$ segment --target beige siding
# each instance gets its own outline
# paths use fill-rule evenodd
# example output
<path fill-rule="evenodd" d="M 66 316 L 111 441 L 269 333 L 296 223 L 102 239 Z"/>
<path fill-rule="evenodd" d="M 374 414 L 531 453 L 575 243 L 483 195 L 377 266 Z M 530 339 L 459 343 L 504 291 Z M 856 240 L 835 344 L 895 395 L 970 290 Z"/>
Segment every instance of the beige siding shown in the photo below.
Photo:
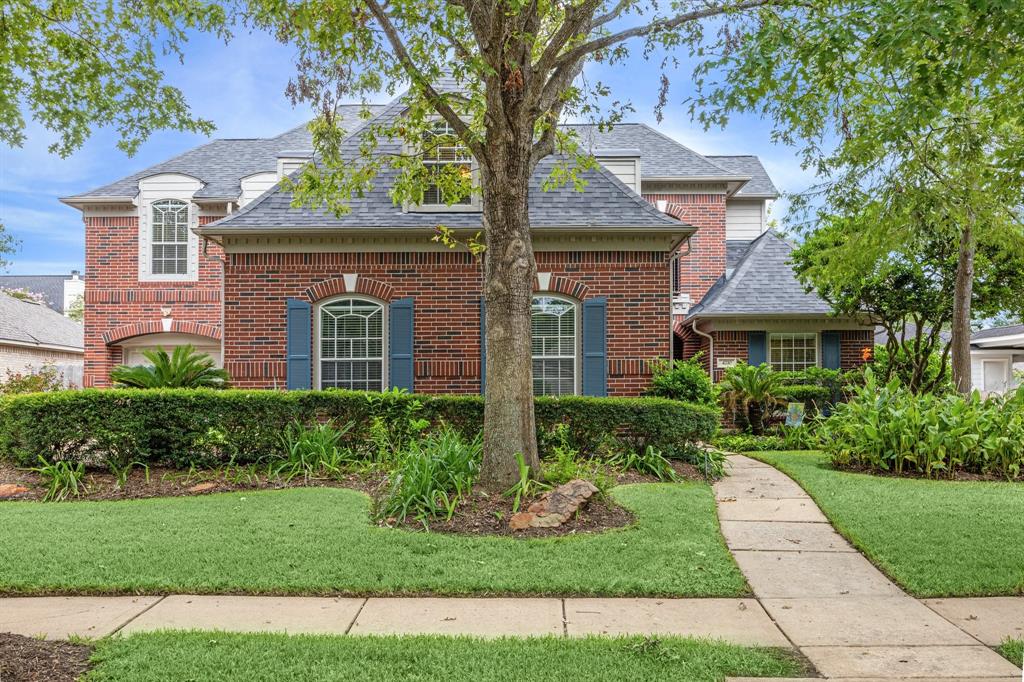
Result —
<path fill-rule="evenodd" d="M 597 161 L 616 176 L 621 181 L 630 188 L 639 193 L 640 189 L 638 182 L 638 158 L 631 158 L 615 157 L 613 158 L 597 158 Z"/>
<path fill-rule="evenodd" d="M 267 172 L 251 175 L 241 180 L 241 193 L 239 205 L 244 206 L 248 203 L 268 190 L 277 183 L 278 177 L 276 172 Z"/>
<path fill-rule="evenodd" d="M 766 230 L 765 217 L 765 200 L 755 200 L 730 199 L 726 203 L 726 238 L 730 240 L 753 240 Z"/>
<path fill-rule="evenodd" d="M 83 358 L 82 353 L 73 353 L 37 348 L 33 348 L 0 343 L 0 379 L 4 378 L 8 372 L 15 373 L 26 373 L 36 371 L 46 365 L 53 365 L 62 374 L 66 385 L 76 387 L 81 385 Z"/>

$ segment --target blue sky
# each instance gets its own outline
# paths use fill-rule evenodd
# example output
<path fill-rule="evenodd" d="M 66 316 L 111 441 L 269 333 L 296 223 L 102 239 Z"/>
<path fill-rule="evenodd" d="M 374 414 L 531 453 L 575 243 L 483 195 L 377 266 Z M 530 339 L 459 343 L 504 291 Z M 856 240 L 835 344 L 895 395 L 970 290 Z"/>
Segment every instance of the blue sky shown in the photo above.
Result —
<path fill-rule="evenodd" d="M 18 150 L 0 146 L 0 221 L 21 242 L 6 272 L 10 274 L 56 274 L 84 268 L 84 234 L 79 212 L 60 203 L 57 199 L 99 186 L 156 163 L 206 141 L 203 136 L 166 132 L 156 134 L 131 158 L 116 149 L 117 134 L 107 129 L 98 129 L 84 147 L 66 160 L 46 152 L 52 136 L 30 123 L 26 145 Z M 262 34 L 240 34 L 228 45 L 203 37 L 193 40 L 184 65 L 169 59 L 164 65 L 169 81 L 181 89 L 197 114 L 216 122 L 214 137 L 262 137 L 274 135 L 310 119 L 309 109 L 292 107 L 282 93 L 293 71 L 293 51 Z M 681 101 L 693 91 L 688 86 L 692 64 L 681 58 L 679 68 L 669 75 L 673 85 L 663 122 L 657 124 L 653 111 L 658 95 L 657 56 L 649 62 L 638 56 L 612 67 L 590 65 L 587 77 L 611 85 L 615 99 L 631 101 L 637 112 L 628 120 L 647 122 L 702 154 L 758 154 L 780 190 L 794 192 L 806 188 L 812 177 L 800 168 L 794 150 L 769 142 L 769 124 L 755 116 L 735 116 L 726 130 L 704 131 L 691 121 Z M 773 214 L 780 218 L 786 208 L 784 199 L 774 207 Z"/>

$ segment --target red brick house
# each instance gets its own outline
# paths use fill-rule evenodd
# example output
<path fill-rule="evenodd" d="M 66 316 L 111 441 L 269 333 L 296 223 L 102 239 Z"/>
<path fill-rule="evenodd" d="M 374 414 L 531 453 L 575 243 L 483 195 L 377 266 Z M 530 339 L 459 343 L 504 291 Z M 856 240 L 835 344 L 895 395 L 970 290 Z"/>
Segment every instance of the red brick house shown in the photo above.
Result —
<path fill-rule="evenodd" d="M 478 199 L 448 207 L 432 189 L 420 205 L 395 205 L 388 193 L 395 176 L 386 170 L 366 196 L 353 199 L 347 215 L 291 206 L 291 196 L 276 183 L 312 158 L 310 134 L 302 126 L 272 138 L 216 140 L 101 188 L 62 200 L 82 211 L 86 230 L 85 385 L 104 386 L 113 365 L 140 362 L 142 350 L 191 343 L 224 365 L 237 386 L 267 388 L 340 387 L 377 390 L 394 385 L 421 392 L 476 393 L 483 390 L 481 266 L 470 254 L 449 250 L 431 240 L 438 223 L 469 234 L 481 228 Z M 648 360 L 705 351 L 711 366 L 758 357 L 790 365 L 850 363 L 872 337 L 853 322 L 830 319 L 823 303 L 813 294 L 792 301 L 781 317 L 769 290 L 780 285 L 790 297 L 796 279 L 777 259 L 781 239 L 766 230 L 766 205 L 778 193 L 756 157 L 705 157 L 642 124 L 622 124 L 610 132 L 574 126 L 601 165 L 585 173 L 586 191 L 540 189 L 555 161 L 540 164 L 531 190 L 530 210 L 537 264 L 533 368 L 538 394 L 638 395 L 649 383 Z M 756 311 L 712 305 L 709 295 L 728 303 L 757 283 L 748 273 L 760 268 L 769 242 L 775 276 L 785 283 L 767 282 Z M 442 149 L 433 162 L 473 165 L 463 148 Z M 403 115 L 401 99 L 372 109 L 374 119 Z M 357 145 L 362 122 L 353 106 L 342 114 L 353 123 L 346 144 Z"/>

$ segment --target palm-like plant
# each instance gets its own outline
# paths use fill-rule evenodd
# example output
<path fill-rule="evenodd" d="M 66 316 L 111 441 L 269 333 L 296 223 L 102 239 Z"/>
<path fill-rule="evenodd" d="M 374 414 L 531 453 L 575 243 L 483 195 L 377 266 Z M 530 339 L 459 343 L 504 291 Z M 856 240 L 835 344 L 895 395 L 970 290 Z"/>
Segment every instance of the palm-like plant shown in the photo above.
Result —
<path fill-rule="evenodd" d="M 728 410 L 744 410 L 752 432 L 756 435 L 762 435 L 764 431 L 764 419 L 767 413 L 778 405 L 784 404 L 785 400 L 777 395 L 782 382 L 782 377 L 775 373 L 769 365 L 765 364 L 756 365 L 738 364 L 727 372 L 719 386 L 720 398 Z"/>
<path fill-rule="evenodd" d="M 229 385 L 230 375 L 224 370 L 216 367 L 213 359 L 208 355 L 197 352 L 192 345 L 178 346 L 170 356 L 163 348 L 146 351 L 142 354 L 153 364 L 134 366 L 121 365 L 114 368 L 111 373 L 111 380 L 118 386 L 138 388 L 224 388 Z"/>

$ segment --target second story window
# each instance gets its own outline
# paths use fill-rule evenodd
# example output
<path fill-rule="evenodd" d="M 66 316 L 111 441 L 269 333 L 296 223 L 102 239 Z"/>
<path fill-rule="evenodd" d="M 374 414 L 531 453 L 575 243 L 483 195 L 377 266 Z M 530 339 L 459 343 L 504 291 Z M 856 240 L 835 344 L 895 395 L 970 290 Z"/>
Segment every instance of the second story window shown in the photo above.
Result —
<path fill-rule="evenodd" d="M 157 201 L 152 204 L 151 239 L 151 275 L 188 275 L 188 259 L 189 235 L 188 231 L 189 215 L 188 204 L 182 201 L 169 199 Z"/>
<path fill-rule="evenodd" d="M 439 180 L 428 185 L 424 192 L 420 207 L 439 207 L 462 206 L 469 207 L 473 205 L 473 196 L 468 194 L 456 199 L 450 191 L 446 192 L 445 187 L 452 184 L 453 178 L 451 174 L 455 174 L 463 180 L 471 180 L 473 171 L 472 164 L 472 157 L 467 147 L 462 144 L 454 130 L 446 121 L 438 121 L 424 137 L 423 163 L 429 174 Z"/>

